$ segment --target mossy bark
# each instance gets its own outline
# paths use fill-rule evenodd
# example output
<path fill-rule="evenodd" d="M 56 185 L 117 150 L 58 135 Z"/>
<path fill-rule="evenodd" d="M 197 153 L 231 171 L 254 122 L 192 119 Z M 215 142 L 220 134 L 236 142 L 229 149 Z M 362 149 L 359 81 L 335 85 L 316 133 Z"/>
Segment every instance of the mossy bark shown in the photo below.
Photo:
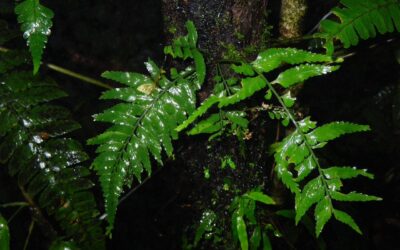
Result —
<path fill-rule="evenodd" d="M 303 20 L 305 16 L 307 9 L 307 5 L 306 0 L 281 0 L 281 9 L 279 29 L 280 34 L 281 38 L 286 39 L 296 38 L 301 36 L 303 32 Z"/>
<path fill-rule="evenodd" d="M 208 74 L 208 80 L 212 79 L 216 63 L 223 57 L 227 47 L 232 45 L 239 50 L 254 44 L 258 44 L 260 40 L 260 35 L 263 29 L 266 25 L 266 10 L 267 0 L 254 0 L 250 1 L 244 0 L 163 0 L 162 8 L 164 19 L 164 28 L 167 41 L 172 39 L 176 35 L 172 33 L 184 34 L 184 24 L 187 20 L 191 20 L 195 23 L 199 36 L 199 47 L 206 59 Z M 202 98 L 206 97 L 209 93 L 211 89 L 211 81 L 207 81 L 204 89 L 201 93 Z"/>

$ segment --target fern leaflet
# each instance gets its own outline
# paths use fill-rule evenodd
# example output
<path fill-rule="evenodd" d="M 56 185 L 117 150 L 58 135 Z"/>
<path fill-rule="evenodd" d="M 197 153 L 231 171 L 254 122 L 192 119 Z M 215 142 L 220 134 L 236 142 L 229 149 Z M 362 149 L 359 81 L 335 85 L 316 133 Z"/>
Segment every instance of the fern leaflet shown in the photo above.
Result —
<path fill-rule="evenodd" d="M 44 48 L 47 42 L 48 37 L 51 33 L 52 21 L 54 14 L 51 10 L 40 4 L 39 0 L 25 0 L 16 6 L 15 12 L 18 16 L 18 22 L 21 23 L 21 29 L 24 33 L 23 35 L 26 40 L 30 50 L 32 56 L 33 62 L 33 73 L 36 74 L 39 69 Z"/>

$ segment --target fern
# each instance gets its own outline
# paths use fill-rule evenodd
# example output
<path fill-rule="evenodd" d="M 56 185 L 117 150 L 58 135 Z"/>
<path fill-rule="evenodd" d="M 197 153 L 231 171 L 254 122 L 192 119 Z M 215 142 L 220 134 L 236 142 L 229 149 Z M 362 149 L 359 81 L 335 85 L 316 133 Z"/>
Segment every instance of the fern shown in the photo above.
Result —
<path fill-rule="evenodd" d="M 220 108 L 236 104 L 262 90 L 267 88 L 266 100 L 270 100 L 275 95 L 281 107 L 269 110 L 269 116 L 274 119 L 281 119 L 283 125 L 288 126 L 291 121 L 296 127 L 294 132 L 288 136 L 281 142 L 272 146 L 276 165 L 275 169 L 278 176 L 290 191 L 296 195 L 296 225 L 312 205 L 316 204 L 315 211 L 316 227 L 315 232 L 317 236 L 322 232 L 324 226 L 332 216 L 359 232 L 361 232 L 350 215 L 335 209 L 332 204 L 332 200 L 343 201 L 366 201 L 379 200 L 381 198 L 353 192 L 347 194 L 339 193 L 342 186 L 342 179 L 350 179 L 360 175 L 370 178 L 374 177 L 363 170 L 359 170 L 349 167 L 340 167 L 322 168 L 314 151 L 325 146 L 330 141 L 346 134 L 358 132 L 369 131 L 369 126 L 355 124 L 347 122 L 333 122 L 319 127 L 308 117 L 302 120 L 298 121 L 290 109 L 295 104 L 296 98 L 292 96 L 290 90 L 282 95 L 278 94 L 275 86 L 279 84 L 282 88 L 290 88 L 312 77 L 323 75 L 339 69 L 338 65 L 316 64 L 314 62 L 334 63 L 331 57 L 289 48 L 290 49 L 270 49 L 259 54 L 256 60 L 251 63 L 251 69 L 246 62 L 232 67 L 235 72 L 247 76 L 242 81 L 242 87 L 234 93 L 228 96 L 224 94 L 212 96 L 207 100 L 184 122 L 177 128 L 180 130 L 184 129 L 215 104 Z M 198 131 L 200 127 L 205 132 L 214 132 L 225 124 L 218 125 L 218 114 L 213 114 L 207 119 L 199 122 L 188 134 L 195 134 L 193 130 Z M 280 73 L 274 81 L 269 82 L 263 75 L 286 63 L 294 66 Z M 308 181 L 303 187 L 303 182 L 312 172 L 316 172 L 318 176 Z M 240 226 L 242 231 L 245 230 L 242 219 L 238 218 L 235 225 Z M 247 249 L 248 242 L 243 240 L 242 248 Z M 342 62 L 341 58 L 335 62 Z M 293 165 L 296 176 L 292 170 Z"/>
<path fill-rule="evenodd" d="M 96 203 L 90 190 L 94 184 L 88 179 L 89 170 L 81 165 L 88 157 L 78 142 L 63 136 L 79 128 L 79 124 L 71 120 L 69 112 L 64 108 L 47 103 L 66 95 L 52 80 L 32 76 L 30 72 L 14 70 L 4 71 L 0 77 L 3 84 L 0 85 L 0 121 L 1 125 L 0 130 L 0 160 L 1 164 L 8 163 L 9 174 L 17 177 L 19 187 L 30 205 L 36 208 L 42 208 L 58 222 L 63 232 L 62 237 L 73 240 L 83 249 L 105 249 L 101 225 L 96 217 L 99 213 L 96 207 Z"/>
<path fill-rule="evenodd" d="M 51 10 L 40 4 L 40 0 L 26 0 L 16 5 L 15 12 L 18 16 L 18 22 L 21 23 L 21 29 L 24 33 L 23 36 L 27 41 L 32 57 L 33 61 L 33 73 L 36 74 L 39 69 L 44 48 L 47 42 L 48 37 L 51 31 L 50 30 L 52 26 L 52 19 L 54 14 Z"/>
<path fill-rule="evenodd" d="M 329 20 L 324 20 L 321 24 L 322 37 L 327 39 L 328 54 L 333 52 L 333 39 L 337 39 L 341 41 L 346 49 L 347 47 L 358 45 L 360 38 L 364 40 L 375 37 L 378 31 L 381 34 L 395 31 L 395 29 L 400 33 L 400 2 L 397 0 L 370 0 L 366 1 L 352 0 L 341 0 L 341 2 L 344 6 L 344 8 L 335 8 L 331 11 L 340 19 L 340 22 Z"/>
<path fill-rule="evenodd" d="M 177 127 L 177 131 L 181 131 L 185 129 L 216 104 L 221 108 L 236 104 L 252 96 L 257 92 L 267 87 L 267 80 L 260 74 L 269 72 L 287 63 L 293 65 L 300 64 L 300 65 L 289 69 L 281 73 L 276 80 L 271 83 L 278 83 L 284 87 L 288 87 L 314 76 L 322 75 L 337 70 L 339 66 L 333 66 L 317 64 L 301 64 L 302 63 L 323 62 L 334 62 L 330 56 L 308 52 L 307 51 L 291 48 L 274 48 L 261 52 L 258 56 L 251 64 L 243 63 L 240 66 L 232 65 L 233 70 L 239 74 L 250 76 L 242 79 L 240 88 L 236 89 L 231 95 L 227 95 L 227 91 L 221 91 L 212 95 L 202 103 L 200 107 L 181 124 Z M 290 100 L 289 96 L 285 95 L 284 100 L 288 104 L 294 105 L 294 100 Z M 258 76 L 251 76 L 256 72 Z M 339 63 L 341 60 L 337 60 Z"/>
<path fill-rule="evenodd" d="M 200 89 L 200 84 L 204 79 L 204 72 L 196 59 L 197 70 L 195 75 L 191 66 L 179 74 L 172 74 L 173 80 L 169 80 L 165 75 L 151 60 L 146 65 L 151 76 L 136 73 L 122 72 L 104 72 L 103 77 L 125 84 L 127 88 L 119 88 L 108 91 L 102 95 L 101 99 L 116 99 L 124 101 L 95 116 L 95 121 L 109 122 L 113 124 L 106 132 L 88 141 L 90 145 L 100 145 L 97 149 L 98 157 L 93 161 L 93 166 L 100 176 L 100 180 L 103 191 L 110 232 L 113 226 L 119 197 L 125 184 L 130 184 L 134 175 L 140 182 L 143 171 L 151 175 L 151 156 L 162 166 L 162 148 L 168 156 L 172 156 L 173 152 L 172 139 L 177 139 L 177 133 L 174 128 L 186 119 L 187 114 L 191 114 L 195 108 L 195 90 Z M 189 22 L 188 27 L 189 34 L 182 38 L 178 38 L 177 42 L 183 40 L 191 45 L 191 52 L 196 50 L 192 48 L 196 43 L 197 36 L 194 27 Z"/>

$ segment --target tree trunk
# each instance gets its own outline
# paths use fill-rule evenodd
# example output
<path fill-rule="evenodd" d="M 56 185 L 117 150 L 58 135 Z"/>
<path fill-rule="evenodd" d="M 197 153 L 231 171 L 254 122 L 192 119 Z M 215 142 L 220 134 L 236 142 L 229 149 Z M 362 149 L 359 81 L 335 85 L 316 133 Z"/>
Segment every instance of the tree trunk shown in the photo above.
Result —
<path fill-rule="evenodd" d="M 240 50 L 248 46 L 259 44 L 260 40 L 260 31 L 266 28 L 266 10 L 267 0 L 254 0 L 250 1 L 244 0 L 164 0 L 162 5 L 164 20 L 164 28 L 167 41 L 175 36 L 170 32 L 177 29 L 178 33 L 183 33 L 184 24 L 187 20 L 191 20 L 195 23 L 199 36 L 199 47 L 205 57 L 208 71 L 208 80 L 213 77 L 216 64 L 224 55 L 226 48 L 233 45 L 236 49 Z M 209 95 L 211 88 L 211 82 L 207 81 L 204 90 L 200 95 L 202 99 Z"/>

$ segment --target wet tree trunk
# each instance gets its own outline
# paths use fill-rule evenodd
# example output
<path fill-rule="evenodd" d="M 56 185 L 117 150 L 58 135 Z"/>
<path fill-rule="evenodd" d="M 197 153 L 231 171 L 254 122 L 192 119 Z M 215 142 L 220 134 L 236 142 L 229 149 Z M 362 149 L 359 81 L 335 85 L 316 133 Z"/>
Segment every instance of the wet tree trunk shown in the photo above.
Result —
<path fill-rule="evenodd" d="M 267 0 L 254 0 L 250 1 L 246 0 L 163 0 L 164 30 L 168 41 L 174 36 L 171 31 L 177 30 L 178 34 L 183 33 L 184 23 L 188 20 L 192 20 L 195 24 L 198 30 L 199 36 L 199 48 L 203 52 L 206 59 L 208 74 L 208 79 L 211 79 L 214 74 L 213 70 L 217 62 L 222 58 L 227 46 L 234 46 L 239 50 L 247 46 L 258 44 L 260 40 L 260 32 L 266 25 L 266 12 Z M 208 81 L 201 95 L 202 99 L 208 95 L 211 88 L 210 81 Z"/>

